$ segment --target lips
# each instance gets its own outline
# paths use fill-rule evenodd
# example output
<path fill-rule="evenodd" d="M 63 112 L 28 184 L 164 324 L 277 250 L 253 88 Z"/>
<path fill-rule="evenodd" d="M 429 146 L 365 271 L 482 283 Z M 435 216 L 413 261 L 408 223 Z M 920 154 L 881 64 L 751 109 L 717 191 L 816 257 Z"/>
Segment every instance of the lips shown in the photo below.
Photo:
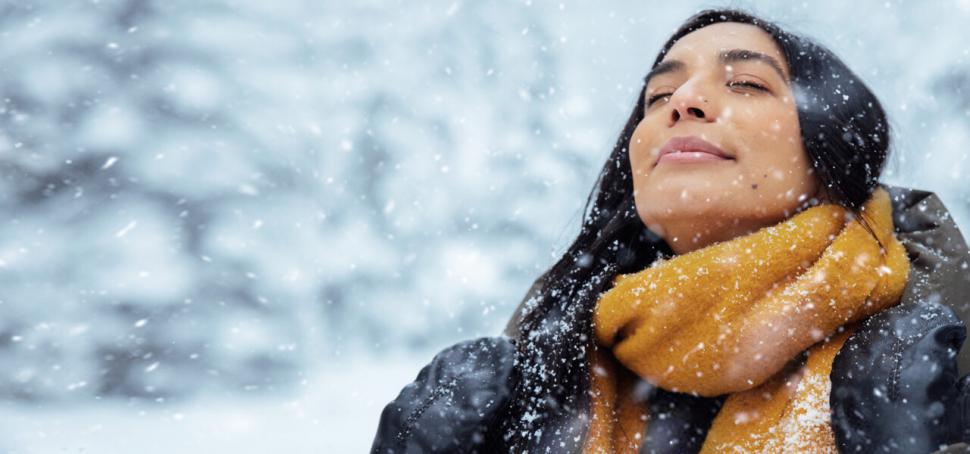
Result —
<path fill-rule="evenodd" d="M 667 155 L 672 154 L 677 155 L 666 158 L 665 161 L 694 161 L 727 160 L 734 160 L 733 156 L 730 155 L 720 148 L 696 136 L 681 136 L 670 139 L 660 150 L 655 166 Z"/>

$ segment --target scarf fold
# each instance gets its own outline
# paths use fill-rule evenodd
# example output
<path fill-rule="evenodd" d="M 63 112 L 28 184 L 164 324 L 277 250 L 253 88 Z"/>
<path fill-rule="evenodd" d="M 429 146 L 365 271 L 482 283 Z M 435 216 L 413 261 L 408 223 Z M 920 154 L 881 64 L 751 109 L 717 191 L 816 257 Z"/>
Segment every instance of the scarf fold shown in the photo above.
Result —
<path fill-rule="evenodd" d="M 742 448 L 747 451 L 834 451 L 828 406 L 831 363 L 858 320 L 898 303 L 908 279 L 909 262 L 903 245 L 893 236 L 892 208 L 887 191 L 879 187 L 861 210 L 871 232 L 853 214 L 835 204 L 813 206 L 780 223 L 737 238 L 657 262 L 639 272 L 615 277 L 612 288 L 600 296 L 593 316 L 597 345 L 590 355 L 593 412 L 585 452 L 636 452 L 649 419 L 644 399 L 631 388 L 637 377 L 665 390 L 705 396 L 729 395 L 712 424 L 701 452 Z"/>

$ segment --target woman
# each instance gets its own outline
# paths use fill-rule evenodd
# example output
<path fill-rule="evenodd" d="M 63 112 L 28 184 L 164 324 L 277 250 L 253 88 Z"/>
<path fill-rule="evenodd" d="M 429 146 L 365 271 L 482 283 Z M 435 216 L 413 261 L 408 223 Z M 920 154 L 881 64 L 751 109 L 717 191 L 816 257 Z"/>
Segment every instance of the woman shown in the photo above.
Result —
<path fill-rule="evenodd" d="M 534 283 L 503 336 L 460 343 L 442 352 L 384 409 L 373 452 L 926 452 L 960 449 L 970 437 L 968 407 L 970 355 L 959 353 L 967 332 L 962 319 L 970 302 L 970 257 L 965 243 L 940 201 L 930 192 L 884 187 L 878 180 L 889 150 L 888 123 L 880 104 L 864 83 L 827 49 L 744 12 L 709 9 L 690 18 L 661 48 L 636 104 L 590 196 L 580 234 L 562 258 Z"/>

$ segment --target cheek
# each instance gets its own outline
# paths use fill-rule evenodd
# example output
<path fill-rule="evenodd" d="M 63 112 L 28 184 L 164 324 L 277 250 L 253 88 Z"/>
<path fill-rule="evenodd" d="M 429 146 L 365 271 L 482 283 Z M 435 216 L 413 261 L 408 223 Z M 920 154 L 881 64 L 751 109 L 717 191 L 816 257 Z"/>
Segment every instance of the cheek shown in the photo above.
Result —
<path fill-rule="evenodd" d="M 787 110 L 778 112 L 770 123 L 768 130 L 761 134 L 759 138 L 763 143 L 762 149 L 775 150 L 770 156 L 776 167 L 788 177 L 798 177 L 808 172 L 808 164 L 801 137 L 797 114 Z"/>
<path fill-rule="evenodd" d="M 773 108 L 761 109 L 750 109 L 747 115 L 738 117 L 736 126 L 739 131 L 744 144 L 748 150 L 756 150 L 751 157 L 753 161 L 775 162 L 784 167 L 797 166 L 805 161 L 800 129 L 796 112 L 780 106 L 773 106 Z"/>
<path fill-rule="evenodd" d="M 744 187 L 763 201 L 796 199 L 804 194 L 811 195 L 815 188 L 816 181 L 803 146 L 797 114 L 793 105 L 780 103 L 739 110 L 744 114 L 735 116 L 735 126 L 740 133 L 743 144 L 748 154 L 743 161 Z"/>
<path fill-rule="evenodd" d="M 648 139 L 651 136 L 647 133 L 648 129 L 644 121 L 642 122 L 635 130 L 630 140 L 629 147 L 629 155 L 631 167 L 635 180 L 642 179 L 649 175 L 650 171 L 650 167 L 660 147 Z"/>
<path fill-rule="evenodd" d="M 780 203 L 786 209 L 812 195 L 816 189 L 816 180 L 800 142 L 796 144 L 785 143 L 776 145 L 772 153 L 765 153 L 751 159 L 746 169 L 751 181 L 750 188 L 758 195 L 758 199 L 773 205 Z"/>
<path fill-rule="evenodd" d="M 752 144 L 769 145 L 780 143 L 797 145 L 801 143 L 799 122 L 797 113 L 792 106 L 778 102 L 774 102 L 770 105 L 754 106 L 737 109 L 737 114 L 733 115 L 733 125 L 746 140 Z"/>

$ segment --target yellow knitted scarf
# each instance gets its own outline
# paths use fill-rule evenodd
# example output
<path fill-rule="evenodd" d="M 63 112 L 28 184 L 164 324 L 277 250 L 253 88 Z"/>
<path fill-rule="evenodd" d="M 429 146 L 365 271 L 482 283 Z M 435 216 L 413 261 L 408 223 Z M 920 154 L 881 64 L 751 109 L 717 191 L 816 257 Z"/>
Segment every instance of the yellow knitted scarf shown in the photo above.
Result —
<path fill-rule="evenodd" d="M 888 193 L 879 187 L 861 210 L 872 232 L 842 207 L 830 203 L 811 207 L 776 225 L 656 263 L 641 272 L 617 276 L 612 289 L 601 295 L 593 315 L 597 347 L 591 350 L 592 418 L 584 453 L 637 452 L 650 419 L 645 401 L 635 388 L 637 376 L 665 390 L 705 396 L 729 395 L 707 434 L 702 452 L 835 452 L 828 405 L 832 361 L 858 320 L 898 303 L 907 281 L 910 265 L 904 248 L 893 235 L 892 209 Z"/>

